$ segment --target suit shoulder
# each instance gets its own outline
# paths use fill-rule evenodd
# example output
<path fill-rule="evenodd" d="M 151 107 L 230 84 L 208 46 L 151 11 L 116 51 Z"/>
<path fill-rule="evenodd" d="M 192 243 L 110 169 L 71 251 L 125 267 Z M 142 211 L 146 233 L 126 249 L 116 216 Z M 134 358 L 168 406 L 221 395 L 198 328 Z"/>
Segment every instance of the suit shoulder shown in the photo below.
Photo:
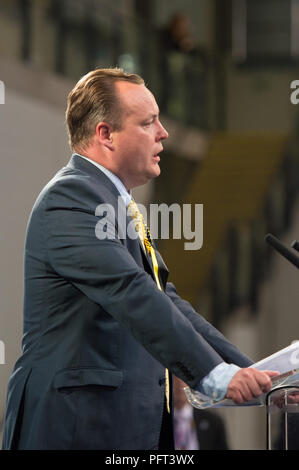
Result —
<path fill-rule="evenodd" d="M 89 174 L 73 168 L 65 167 L 56 173 L 56 174 L 47 184 L 43 189 L 40 194 L 37 201 L 45 203 L 47 208 L 53 209 L 61 207 L 68 208 L 73 207 L 77 208 L 84 207 L 94 211 L 98 204 L 105 202 L 111 202 L 116 198 L 117 200 L 117 195 L 113 190 L 112 184 L 105 175 L 96 177 L 92 174 Z"/>

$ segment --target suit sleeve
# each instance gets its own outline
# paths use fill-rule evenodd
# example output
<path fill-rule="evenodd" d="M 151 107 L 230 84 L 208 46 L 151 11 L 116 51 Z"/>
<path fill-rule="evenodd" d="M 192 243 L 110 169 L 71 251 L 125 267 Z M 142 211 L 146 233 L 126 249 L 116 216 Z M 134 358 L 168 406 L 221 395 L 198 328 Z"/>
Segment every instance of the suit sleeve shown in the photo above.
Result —
<path fill-rule="evenodd" d="M 240 351 L 231 343 L 214 327 L 198 313 L 193 308 L 190 303 L 182 299 L 177 293 L 175 286 L 171 283 L 167 283 L 165 292 L 176 306 L 189 320 L 198 333 L 202 335 L 205 339 L 223 359 L 226 362 L 235 364 L 241 367 L 247 367 L 253 364 L 252 360 Z"/>
<path fill-rule="evenodd" d="M 98 304 L 125 326 L 140 343 L 161 363 L 192 387 L 223 360 L 219 354 L 175 304 L 169 296 L 159 290 L 151 277 L 139 267 L 124 245 L 118 239 L 108 240 L 99 240 L 95 235 L 95 228 L 98 218 L 92 214 L 60 208 L 50 207 L 45 212 L 45 247 L 47 255 L 47 261 L 52 269 L 65 280 L 71 283 L 92 301 Z"/>

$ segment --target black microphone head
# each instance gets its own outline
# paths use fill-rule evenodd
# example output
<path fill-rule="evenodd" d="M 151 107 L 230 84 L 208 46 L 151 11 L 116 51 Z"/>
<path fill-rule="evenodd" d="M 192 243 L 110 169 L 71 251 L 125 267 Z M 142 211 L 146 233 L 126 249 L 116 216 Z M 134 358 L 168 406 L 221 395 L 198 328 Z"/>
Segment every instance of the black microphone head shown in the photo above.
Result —
<path fill-rule="evenodd" d="M 268 233 L 265 237 L 265 241 L 268 243 L 274 248 L 283 256 L 287 259 L 298 268 L 299 268 L 299 257 L 293 251 L 289 249 L 278 239 L 274 236 L 272 234 Z"/>
<path fill-rule="evenodd" d="M 272 244 L 271 242 L 278 240 L 275 236 L 270 233 L 269 233 L 265 235 L 264 239 L 267 243 Z"/>
<path fill-rule="evenodd" d="M 295 240 L 294 240 L 291 245 L 291 247 L 298 251 L 299 251 L 299 242 Z"/>

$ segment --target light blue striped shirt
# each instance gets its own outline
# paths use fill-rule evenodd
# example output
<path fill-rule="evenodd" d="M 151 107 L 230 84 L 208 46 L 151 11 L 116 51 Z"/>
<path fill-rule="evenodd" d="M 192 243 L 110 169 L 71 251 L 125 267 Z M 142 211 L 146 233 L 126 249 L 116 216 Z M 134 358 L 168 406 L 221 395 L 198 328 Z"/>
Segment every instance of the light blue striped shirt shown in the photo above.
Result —
<path fill-rule="evenodd" d="M 196 388 L 198 391 L 216 400 L 220 400 L 224 398 L 226 394 L 228 385 L 233 376 L 240 368 L 233 364 L 229 364 L 222 362 L 215 367 L 209 374 L 200 381 Z M 106 168 L 98 163 L 80 154 L 77 153 L 73 155 L 77 155 L 93 164 L 103 172 L 111 181 L 119 192 L 127 207 L 131 200 L 132 196 L 126 189 L 123 183 L 116 175 Z"/>

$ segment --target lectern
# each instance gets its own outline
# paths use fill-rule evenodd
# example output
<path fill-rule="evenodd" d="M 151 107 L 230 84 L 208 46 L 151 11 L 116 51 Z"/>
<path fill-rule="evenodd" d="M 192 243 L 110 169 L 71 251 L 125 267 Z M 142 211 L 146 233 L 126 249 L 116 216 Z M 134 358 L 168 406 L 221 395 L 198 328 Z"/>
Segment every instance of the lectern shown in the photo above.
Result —
<path fill-rule="evenodd" d="M 294 380 L 291 384 L 277 387 L 269 392 L 266 398 L 267 414 L 267 448 L 270 450 L 299 450 L 299 380 Z M 265 240 L 282 255 L 287 259 L 295 266 L 299 269 L 299 259 L 295 252 L 286 247 L 275 237 L 271 234 L 267 234 Z M 295 240 L 291 245 L 293 249 L 299 251 L 299 243 Z"/>
<path fill-rule="evenodd" d="M 299 450 L 299 341 L 295 340 L 289 346 L 250 366 L 260 370 L 276 370 L 280 372 L 280 375 L 272 379 L 272 390 L 248 402 L 238 405 L 228 399 L 224 399 L 220 401 L 216 401 L 189 387 L 184 388 L 188 401 L 193 407 L 201 409 L 210 408 L 245 406 L 261 406 L 266 405 L 267 411 L 267 450 Z M 266 241 L 269 243 L 298 268 L 299 268 L 299 258 L 294 251 L 290 250 L 286 247 L 275 237 L 271 234 L 267 234 Z M 292 245 L 295 250 L 299 251 L 299 243 L 295 240 Z"/>
<path fill-rule="evenodd" d="M 267 450 L 299 450 L 299 379 L 297 381 L 288 386 L 277 387 L 269 392 L 266 397 L 267 417 Z"/>

